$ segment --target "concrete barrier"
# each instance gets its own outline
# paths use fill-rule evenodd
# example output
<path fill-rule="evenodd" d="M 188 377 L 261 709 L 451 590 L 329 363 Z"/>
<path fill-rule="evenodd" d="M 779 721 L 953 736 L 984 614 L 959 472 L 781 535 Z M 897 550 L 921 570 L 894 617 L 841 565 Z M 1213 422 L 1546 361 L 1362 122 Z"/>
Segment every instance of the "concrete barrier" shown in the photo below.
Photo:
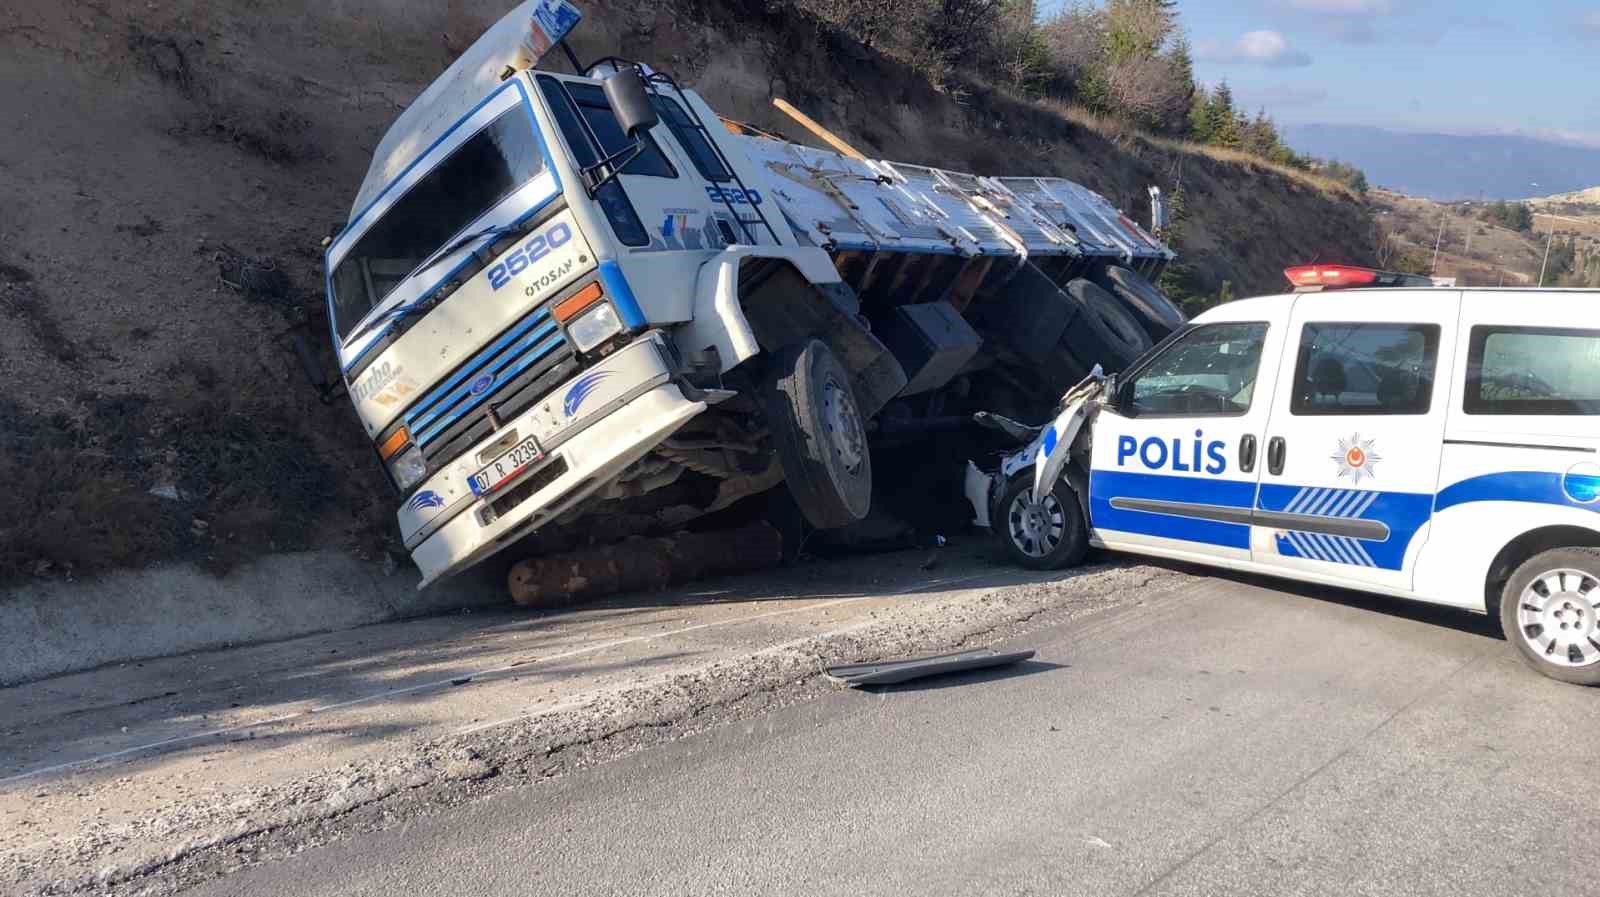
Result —
<path fill-rule="evenodd" d="M 503 578 L 472 573 L 417 591 L 418 574 L 407 565 L 386 576 L 380 566 L 333 550 L 268 556 L 219 578 L 187 565 L 172 565 L 69 582 L 50 581 L 0 588 L 0 687 L 110 664 L 254 642 L 262 642 L 462 609 L 510 604 Z"/>

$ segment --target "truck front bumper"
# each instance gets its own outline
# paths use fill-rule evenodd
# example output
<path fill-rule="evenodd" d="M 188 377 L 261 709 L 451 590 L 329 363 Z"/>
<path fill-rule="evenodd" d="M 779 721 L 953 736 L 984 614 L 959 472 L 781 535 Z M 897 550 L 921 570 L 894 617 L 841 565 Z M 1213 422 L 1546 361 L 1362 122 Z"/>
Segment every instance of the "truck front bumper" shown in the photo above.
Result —
<path fill-rule="evenodd" d="M 617 476 L 707 407 L 705 402 L 689 400 L 671 379 L 673 371 L 662 337 L 652 332 L 552 392 L 548 398 L 495 432 L 421 487 L 439 496 L 442 505 L 428 521 L 419 519 L 414 500 L 401 509 L 399 520 L 414 561 L 424 575 L 420 588 L 481 561 L 575 506 Z M 539 441 L 544 458 L 485 495 L 474 495 L 467 480 L 492 459 L 530 435 Z"/>

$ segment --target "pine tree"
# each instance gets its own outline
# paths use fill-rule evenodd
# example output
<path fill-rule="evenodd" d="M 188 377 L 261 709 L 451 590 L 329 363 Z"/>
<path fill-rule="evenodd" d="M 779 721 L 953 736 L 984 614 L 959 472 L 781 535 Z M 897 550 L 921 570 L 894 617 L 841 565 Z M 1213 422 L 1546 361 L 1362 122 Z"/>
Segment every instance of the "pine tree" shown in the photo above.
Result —
<path fill-rule="evenodd" d="M 1187 37 L 1180 36 L 1174 42 L 1169 54 L 1170 65 L 1173 79 L 1181 85 L 1188 85 L 1190 91 L 1195 93 L 1195 82 L 1192 53 L 1192 49 Z"/>
<path fill-rule="evenodd" d="M 1207 141 L 1211 145 L 1229 148 L 1238 148 L 1241 143 L 1240 129 L 1231 90 L 1226 81 L 1219 83 L 1213 92 L 1208 111 L 1208 118 L 1210 135 Z"/>
<path fill-rule="evenodd" d="M 1241 116 L 1241 130 L 1242 146 L 1247 152 L 1262 158 L 1270 158 L 1278 143 L 1278 137 L 1275 127 L 1267 115 L 1264 109 L 1260 109 L 1254 118 L 1247 121 Z"/>
<path fill-rule="evenodd" d="M 1212 101 L 1211 92 L 1202 85 L 1197 85 L 1193 94 L 1189 116 L 1189 138 L 1198 143 L 1204 144 L 1209 143 L 1212 135 L 1210 108 Z"/>

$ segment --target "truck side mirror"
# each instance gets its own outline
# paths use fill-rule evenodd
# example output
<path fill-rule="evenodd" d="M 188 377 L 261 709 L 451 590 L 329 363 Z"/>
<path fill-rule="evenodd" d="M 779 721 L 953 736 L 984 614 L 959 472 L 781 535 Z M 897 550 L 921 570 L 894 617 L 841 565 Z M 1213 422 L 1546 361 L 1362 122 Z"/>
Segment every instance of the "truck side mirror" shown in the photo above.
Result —
<path fill-rule="evenodd" d="M 631 138 L 637 139 L 640 131 L 647 131 L 658 123 L 659 119 L 645 82 L 636 68 L 628 67 L 611 74 L 602 83 L 604 93 L 622 130 Z"/>

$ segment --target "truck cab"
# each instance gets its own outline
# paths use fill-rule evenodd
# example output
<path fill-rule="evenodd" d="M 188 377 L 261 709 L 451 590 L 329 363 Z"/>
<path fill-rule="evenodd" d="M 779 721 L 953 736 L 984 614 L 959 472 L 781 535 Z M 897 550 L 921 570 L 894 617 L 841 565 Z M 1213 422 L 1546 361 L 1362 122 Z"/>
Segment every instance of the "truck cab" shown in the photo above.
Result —
<path fill-rule="evenodd" d="M 622 184 L 614 180 L 608 204 L 585 203 L 584 157 L 570 147 L 547 97 L 569 95 L 518 72 L 446 128 L 364 204 L 326 251 L 332 335 L 355 408 L 402 498 L 399 520 L 402 537 L 428 581 L 467 564 L 580 498 L 632 458 L 642 431 L 669 432 L 706 408 L 674 383 L 672 350 L 642 308 L 615 248 L 643 232 Z M 657 147 L 634 163 L 641 180 L 669 165 Z"/>
<path fill-rule="evenodd" d="M 1055 506 L 1075 515 L 1054 544 L 1035 544 L 1036 565 L 1072 553 L 1067 541 L 1076 533 L 1088 544 L 1500 614 L 1509 641 L 1541 672 L 1569 681 L 1600 684 L 1600 457 L 1600 295 L 1594 291 L 1409 288 L 1327 288 L 1232 302 L 1206 312 L 1117 378 L 1080 440 L 1077 480 L 1063 478 Z M 1013 508 L 995 508 L 996 528 L 1004 531 L 1031 500 L 1025 489 L 1012 489 Z M 1365 277 L 1361 269 L 1340 269 L 1346 280 Z"/>
<path fill-rule="evenodd" d="M 639 497 L 695 477 L 699 488 L 676 506 L 708 512 L 783 482 L 785 472 L 770 446 L 790 449 L 789 468 L 810 466 L 811 499 L 839 522 L 864 516 L 870 480 L 856 395 L 894 394 L 905 378 L 886 348 L 866 331 L 824 250 L 800 244 L 782 218 L 767 212 L 749 159 L 719 145 L 731 136 L 699 96 L 636 64 L 606 59 L 575 75 L 533 69 L 540 55 L 576 23 L 577 10 L 560 0 L 530 0 L 493 27 L 403 113 L 378 147 L 348 224 L 325 250 L 331 339 L 356 413 L 400 496 L 398 527 L 427 584 L 513 544 L 519 537 L 598 499 Z M 810 413 L 786 440 L 771 435 L 760 394 L 791 385 L 786 408 Z M 796 444 L 831 419 L 842 444 L 812 457 L 793 457 Z M 763 357 L 794 345 L 786 373 Z"/>

